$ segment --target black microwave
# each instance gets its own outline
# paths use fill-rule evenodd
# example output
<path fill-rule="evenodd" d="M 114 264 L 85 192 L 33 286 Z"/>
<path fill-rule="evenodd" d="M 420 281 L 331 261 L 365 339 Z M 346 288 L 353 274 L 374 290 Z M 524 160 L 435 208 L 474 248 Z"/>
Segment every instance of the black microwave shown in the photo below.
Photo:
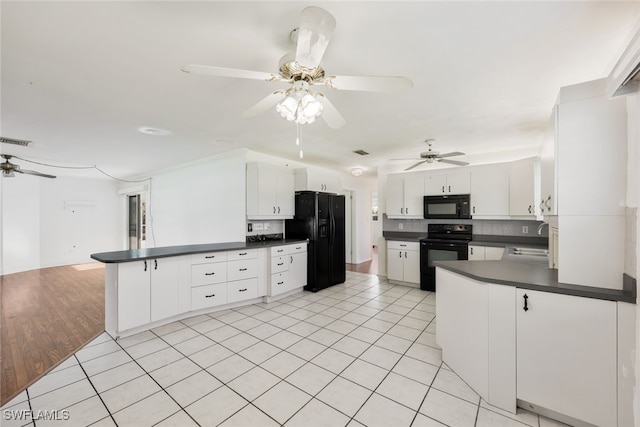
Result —
<path fill-rule="evenodd" d="M 467 195 L 452 195 L 430 196 L 424 196 L 424 219 L 471 219 L 470 204 L 470 195 L 466 194 Z"/>

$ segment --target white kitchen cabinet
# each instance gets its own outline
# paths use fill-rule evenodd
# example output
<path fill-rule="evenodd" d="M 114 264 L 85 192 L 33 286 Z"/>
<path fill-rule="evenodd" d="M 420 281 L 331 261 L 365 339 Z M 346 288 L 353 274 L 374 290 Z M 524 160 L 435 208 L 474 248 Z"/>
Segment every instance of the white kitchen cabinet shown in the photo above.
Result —
<path fill-rule="evenodd" d="M 299 244 L 280 246 L 271 248 L 270 271 L 270 278 L 268 295 L 274 297 L 301 288 L 307 284 L 307 243 L 303 244 Z"/>
<path fill-rule="evenodd" d="M 483 246 L 472 244 L 468 244 L 468 260 L 501 260 L 503 256 L 505 248 L 503 247 Z"/>
<path fill-rule="evenodd" d="M 294 170 L 295 180 L 295 191 L 309 191 L 333 193 L 337 193 L 342 190 L 342 186 L 340 178 L 337 173 L 329 171 L 325 171 L 314 168 L 298 168 Z"/>
<path fill-rule="evenodd" d="M 422 173 L 412 173 L 408 174 L 389 174 L 387 178 L 387 216 L 390 218 L 414 218 L 418 219 L 423 218 L 423 213 L 424 179 L 425 175 Z"/>
<path fill-rule="evenodd" d="M 151 266 L 151 322 L 171 317 L 179 313 L 179 288 L 180 284 L 179 275 L 179 267 L 182 260 L 189 257 L 167 257 L 150 260 Z"/>
<path fill-rule="evenodd" d="M 517 398 L 536 409 L 541 408 L 571 417 L 598 426 L 617 426 L 617 405 L 616 302 L 527 290 L 517 289 Z"/>
<path fill-rule="evenodd" d="M 508 164 L 493 164 L 479 167 L 471 171 L 471 214 L 473 218 L 484 217 L 508 217 L 509 213 L 509 169 Z"/>
<path fill-rule="evenodd" d="M 247 215 L 248 219 L 284 219 L 293 218 L 295 194 L 294 185 L 294 175 L 292 170 L 287 168 L 261 163 L 248 163 L 246 178 Z"/>
<path fill-rule="evenodd" d="M 387 276 L 390 281 L 404 282 L 418 284 L 420 283 L 420 253 L 419 242 L 389 241 L 387 244 Z"/>
<path fill-rule="evenodd" d="M 541 201 L 545 215 L 624 215 L 626 191 L 627 135 L 627 123 L 626 102 L 624 98 L 609 98 L 606 94 L 606 80 L 602 79 L 561 88 L 540 152 L 541 166 Z"/>
<path fill-rule="evenodd" d="M 121 263 L 117 264 L 117 329 L 121 331 L 150 323 L 151 315 L 151 280 L 149 260 Z"/>
<path fill-rule="evenodd" d="M 431 173 L 426 176 L 425 181 L 425 195 L 446 195 L 469 194 L 471 191 L 471 179 L 469 171 L 456 171 L 458 172 L 440 173 Z"/>
<path fill-rule="evenodd" d="M 536 178 L 537 158 L 530 158 L 509 163 L 509 213 L 511 217 L 517 217 L 520 219 L 528 218 L 535 219 L 537 214 L 539 194 L 536 187 Z"/>

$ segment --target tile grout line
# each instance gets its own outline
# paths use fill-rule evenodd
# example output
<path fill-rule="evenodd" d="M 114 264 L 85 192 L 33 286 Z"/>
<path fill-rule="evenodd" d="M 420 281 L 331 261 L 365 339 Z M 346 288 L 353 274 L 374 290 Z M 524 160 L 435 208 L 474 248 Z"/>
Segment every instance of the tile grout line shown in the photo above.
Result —
<path fill-rule="evenodd" d="M 75 358 L 83 372 L 85 376 L 88 381 L 108 413 L 110 418 L 111 418 L 115 425 L 117 427 L 118 425 L 109 408 L 108 408 L 101 395 L 98 391 L 88 375 L 85 370 L 80 361 L 74 353 L 73 357 Z M 105 418 L 95 421 L 97 422 Z"/>

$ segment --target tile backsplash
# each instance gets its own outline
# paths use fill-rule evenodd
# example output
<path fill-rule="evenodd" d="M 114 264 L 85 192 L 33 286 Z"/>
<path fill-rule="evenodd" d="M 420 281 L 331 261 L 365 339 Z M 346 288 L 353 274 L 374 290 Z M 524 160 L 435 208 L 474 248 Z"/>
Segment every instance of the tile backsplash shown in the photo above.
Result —
<path fill-rule="evenodd" d="M 383 216 L 383 231 L 389 231 L 422 232 L 427 233 L 429 223 L 450 223 L 473 224 L 473 235 L 517 236 L 522 237 L 548 237 L 548 226 L 543 227 L 540 235 L 537 234 L 538 227 L 543 221 L 527 220 L 498 219 L 494 220 L 437 220 L 415 219 L 388 219 L 385 213 Z"/>
<path fill-rule="evenodd" d="M 284 233 L 284 220 L 247 220 L 246 232 L 246 236 L 250 236 L 267 234 L 271 234 Z M 249 229 L 249 224 L 251 224 L 252 231 L 248 231 Z"/>

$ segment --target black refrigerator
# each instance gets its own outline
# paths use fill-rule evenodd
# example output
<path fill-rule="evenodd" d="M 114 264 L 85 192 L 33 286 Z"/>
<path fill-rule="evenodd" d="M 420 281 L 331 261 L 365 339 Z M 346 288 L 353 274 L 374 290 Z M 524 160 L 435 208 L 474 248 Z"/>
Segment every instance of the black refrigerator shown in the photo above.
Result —
<path fill-rule="evenodd" d="M 345 256 L 345 197 L 340 195 L 307 191 L 296 192 L 295 199 L 295 214 L 294 219 L 286 220 L 285 227 L 286 238 L 292 238 L 309 239 L 308 251 L 307 284 L 304 289 L 309 291 L 316 292 L 336 284 L 344 283 L 346 279 Z"/>

